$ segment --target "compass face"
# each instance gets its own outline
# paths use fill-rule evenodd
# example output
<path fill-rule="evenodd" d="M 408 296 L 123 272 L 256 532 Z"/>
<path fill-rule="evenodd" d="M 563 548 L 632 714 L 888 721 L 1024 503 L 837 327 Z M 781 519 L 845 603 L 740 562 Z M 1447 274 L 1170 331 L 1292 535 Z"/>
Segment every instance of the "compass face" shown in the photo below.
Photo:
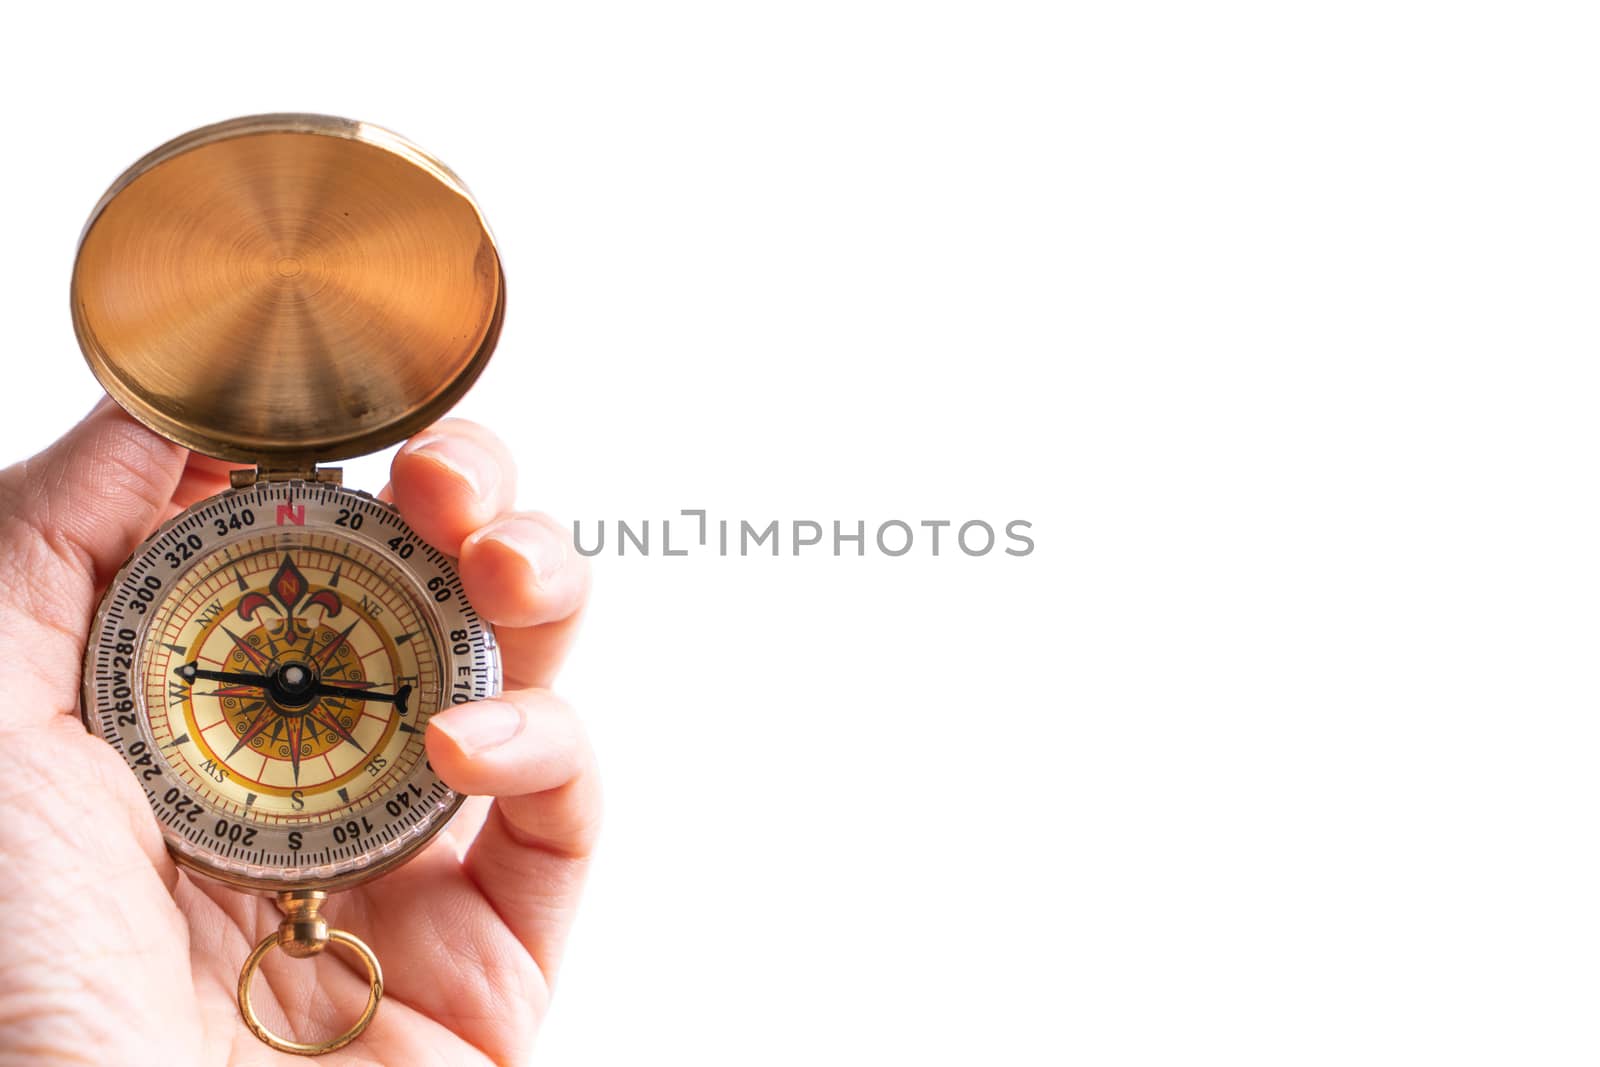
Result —
<path fill-rule="evenodd" d="M 491 632 L 467 602 L 450 560 L 417 538 L 391 507 L 362 494 L 323 484 L 263 483 L 206 500 L 166 525 L 139 549 L 108 590 L 91 636 L 85 664 L 85 719 L 130 763 L 178 859 L 225 881 L 256 888 L 325 887 L 361 880 L 405 859 L 437 831 L 460 803 L 427 763 L 423 739 L 428 720 L 440 707 L 496 694 L 500 670 Z"/>

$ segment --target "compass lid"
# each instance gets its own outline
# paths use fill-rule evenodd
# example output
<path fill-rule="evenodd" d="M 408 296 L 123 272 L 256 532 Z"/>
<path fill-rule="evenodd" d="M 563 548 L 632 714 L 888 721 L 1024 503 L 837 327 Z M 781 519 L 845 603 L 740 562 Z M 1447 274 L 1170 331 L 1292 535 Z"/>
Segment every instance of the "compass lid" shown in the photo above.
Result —
<path fill-rule="evenodd" d="M 395 443 L 443 415 L 473 383 L 495 349 L 504 313 L 504 278 L 492 237 L 474 200 L 454 172 L 396 134 L 371 124 L 320 115 L 278 114 L 241 118 L 191 131 L 148 154 L 116 180 L 95 208 L 81 236 L 72 278 L 72 315 L 79 343 L 98 380 L 129 413 L 158 433 L 190 449 L 227 460 L 287 469 L 363 454 Z"/>

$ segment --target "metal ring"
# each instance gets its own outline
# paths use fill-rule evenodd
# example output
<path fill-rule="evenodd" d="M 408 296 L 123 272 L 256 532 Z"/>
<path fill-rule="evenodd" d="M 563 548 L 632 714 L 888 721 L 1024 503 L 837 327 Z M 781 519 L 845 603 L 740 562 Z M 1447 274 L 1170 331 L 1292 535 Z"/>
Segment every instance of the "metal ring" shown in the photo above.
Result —
<path fill-rule="evenodd" d="M 366 1006 L 357 1022 L 349 1029 L 333 1039 L 316 1043 L 300 1043 L 279 1037 L 266 1028 L 257 1016 L 251 1002 L 250 988 L 261 961 L 280 940 L 276 931 L 264 938 L 254 949 L 243 965 L 238 982 L 238 1004 L 245 1023 L 259 1040 L 280 1051 L 300 1055 L 318 1055 L 344 1047 L 357 1038 L 372 1021 L 383 994 L 383 978 L 380 964 L 372 950 L 360 939 L 343 930 L 328 930 L 328 940 L 345 945 L 353 950 L 361 957 L 369 972 L 370 988 Z"/>

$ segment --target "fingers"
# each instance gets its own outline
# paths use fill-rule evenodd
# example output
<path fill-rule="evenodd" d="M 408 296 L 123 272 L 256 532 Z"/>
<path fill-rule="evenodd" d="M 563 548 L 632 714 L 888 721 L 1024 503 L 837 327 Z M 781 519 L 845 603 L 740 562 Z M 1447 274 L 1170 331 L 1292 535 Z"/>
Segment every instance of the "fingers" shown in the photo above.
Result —
<path fill-rule="evenodd" d="M 520 513 L 502 517 L 470 536 L 463 545 L 458 566 L 469 598 L 487 620 L 496 625 L 506 683 L 517 688 L 549 687 L 573 642 L 591 581 L 588 560 L 576 552 L 566 529 L 549 516 L 537 513 Z"/>
<path fill-rule="evenodd" d="M 586 559 L 575 552 L 566 529 L 549 516 L 537 513 L 523 513 L 504 516 L 476 531 L 463 543 L 459 562 L 463 580 L 470 592 L 476 590 L 473 604 L 499 627 L 526 628 L 563 620 L 579 612 L 589 589 L 589 572 Z"/>
<path fill-rule="evenodd" d="M 86 418 L 43 453 L 0 473 L 0 579 L 8 593 L 0 603 L 0 636 L 12 637 L 31 653 L 19 662 L 0 665 L 0 684 L 8 698 L 2 717 L 7 724 L 22 724 L 75 708 L 84 628 L 95 607 L 96 594 L 162 517 L 183 470 L 187 453 L 138 424 L 105 399 Z"/>
<path fill-rule="evenodd" d="M 573 549 L 565 528 L 543 514 L 511 513 L 516 475 L 504 446 L 479 427 L 453 420 L 422 434 L 397 454 L 385 492 L 420 535 L 456 557 L 468 597 L 485 621 L 495 626 L 509 691 L 498 698 L 448 708 L 433 715 L 426 738 L 430 760 L 445 782 L 463 794 L 498 797 L 487 809 L 472 801 L 450 826 L 450 837 L 365 893 L 378 929 L 414 929 L 419 923 L 463 947 L 457 970 L 442 979 L 436 957 L 419 963 L 416 989 L 397 972 L 395 990 L 462 1033 L 477 1030 L 476 1044 L 498 1060 L 519 1059 L 532 1032 L 514 1025 L 532 1003 L 537 1011 L 571 921 L 599 821 L 599 788 L 589 745 L 574 714 L 546 690 L 572 638 L 590 587 L 587 560 Z M 410 934 L 386 950 L 403 954 L 419 942 Z"/>
<path fill-rule="evenodd" d="M 396 454 L 386 491 L 421 537 L 457 558 L 468 598 L 486 621 L 496 626 L 506 681 L 512 687 L 544 687 L 550 685 L 573 639 L 590 584 L 589 561 L 574 550 L 567 529 L 549 517 L 538 513 L 507 513 L 515 496 L 515 470 L 506 447 L 487 430 L 465 420 L 447 420 L 417 436 Z"/>
<path fill-rule="evenodd" d="M 12 519 L 26 523 L 28 531 L 49 541 L 67 566 L 96 585 L 107 580 L 148 533 L 168 503 L 184 469 L 188 453 L 138 424 L 108 400 L 104 400 L 82 421 L 43 453 L 5 472 Z M 17 536 L 20 532 L 13 526 L 5 535 Z"/>
<path fill-rule="evenodd" d="M 457 791 L 498 797 L 463 862 L 469 875 L 547 977 L 554 972 L 576 907 L 583 877 L 599 828 L 601 801 L 593 755 L 578 718 L 567 705 L 545 689 L 510 691 L 498 699 L 454 706 L 433 716 L 426 739 L 429 759 L 445 782 Z"/>
<path fill-rule="evenodd" d="M 565 785 L 583 770 L 589 758 L 586 740 L 578 719 L 564 702 L 545 689 L 509 691 L 496 698 L 452 706 L 431 717 L 427 738 L 429 760 L 451 788 L 465 794 L 503 797 L 542 793 Z"/>
<path fill-rule="evenodd" d="M 391 490 L 394 502 L 419 536 L 450 556 L 458 556 L 463 542 L 470 534 L 511 507 L 515 497 L 515 465 L 506 446 L 487 430 L 467 420 L 451 419 L 439 423 L 411 439 L 395 456 L 391 466 Z"/>
<path fill-rule="evenodd" d="M 180 511 L 229 488 L 230 482 L 229 472 L 234 469 L 240 469 L 241 465 L 191 453 L 171 497 L 174 513 Z"/>

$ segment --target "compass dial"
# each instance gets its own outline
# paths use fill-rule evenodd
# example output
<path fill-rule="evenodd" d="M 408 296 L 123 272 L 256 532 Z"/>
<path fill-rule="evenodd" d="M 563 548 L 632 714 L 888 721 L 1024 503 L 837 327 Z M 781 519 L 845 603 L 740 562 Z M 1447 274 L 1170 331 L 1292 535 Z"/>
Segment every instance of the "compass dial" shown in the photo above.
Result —
<path fill-rule="evenodd" d="M 422 744 L 428 720 L 440 707 L 497 693 L 500 673 L 491 633 L 466 601 L 450 560 L 418 539 L 393 509 L 367 496 L 334 486 L 287 482 L 254 486 L 207 500 L 169 523 L 141 547 L 109 588 L 91 637 L 85 669 L 85 714 L 91 729 L 117 748 L 138 776 L 178 858 L 235 884 L 264 888 L 358 881 L 401 861 L 441 827 L 461 800 L 434 775 Z"/>

